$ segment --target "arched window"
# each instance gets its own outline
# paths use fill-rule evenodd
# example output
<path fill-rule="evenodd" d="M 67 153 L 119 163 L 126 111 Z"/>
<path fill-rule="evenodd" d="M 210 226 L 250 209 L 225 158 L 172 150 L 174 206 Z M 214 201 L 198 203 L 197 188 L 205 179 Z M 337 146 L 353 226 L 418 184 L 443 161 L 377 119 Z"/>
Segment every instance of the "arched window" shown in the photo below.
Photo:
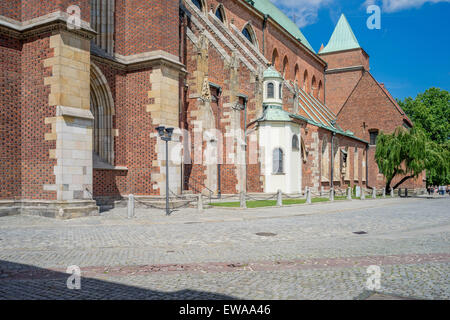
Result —
<path fill-rule="evenodd" d="M 203 12 L 203 4 L 202 0 L 191 0 L 194 5 L 201 11 Z"/>
<path fill-rule="evenodd" d="M 274 98 L 274 84 L 270 82 L 267 85 L 267 98 Z"/>
<path fill-rule="evenodd" d="M 310 93 L 312 93 L 313 96 L 317 97 L 317 89 L 316 85 L 317 85 L 315 76 L 313 76 L 312 79 L 312 85 L 311 89 L 312 89 Z"/>
<path fill-rule="evenodd" d="M 301 84 L 300 83 L 299 74 L 299 69 L 298 64 L 296 64 L 294 70 L 294 80 L 297 85 Z"/>
<path fill-rule="evenodd" d="M 283 173 L 283 152 L 281 148 L 275 148 L 273 152 L 273 173 L 277 174 L 278 173 Z"/>
<path fill-rule="evenodd" d="M 272 58 L 272 66 L 274 66 L 274 68 L 278 70 L 278 53 L 276 47 L 273 51 Z"/>
<path fill-rule="evenodd" d="M 279 87 L 279 99 L 282 99 L 282 85 L 280 82 Z"/>
<path fill-rule="evenodd" d="M 221 3 L 217 8 L 215 14 L 215 15 L 220 21 L 224 23 L 225 21 L 225 13 L 223 7 L 223 6 Z"/>
<path fill-rule="evenodd" d="M 285 56 L 283 60 L 283 65 L 282 74 L 284 78 L 287 78 L 287 76 L 289 65 L 287 56 Z"/>
<path fill-rule="evenodd" d="M 247 40 L 254 45 L 256 45 L 256 37 L 254 32 L 250 24 L 248 24 L 243 28 L 242 33 Z"/>
<path fill-rule="evenodd" d="M 90 100 L 91 111 L 94 116 L 93 145 L 94 161 L 97 157 L 101 162 L 105 162 L 114 165 L 114 145 L 113 126 L 114 102 L 106 79 L 98 67 L 92 64 L 91 67 L 90 95 Z"/>
<path fill-rule="evenodd" d="M 319 83 L 317 96 L 320 100 L 321 96 L 322 86 L 322 82 L 320 79 Z"/>
<path fill-rule="evenodd" d="M 307 70 L 305 70 L 303 80 L 303 90 L 306 92 L 308 92 L 308 74 Z"/>
<path fill-rule="evenodd" d="M 299 149 L 299 140 L 297 135 L 295 133 L 292 138 L 292 148 L 294 151 L 298 151 Z"/>

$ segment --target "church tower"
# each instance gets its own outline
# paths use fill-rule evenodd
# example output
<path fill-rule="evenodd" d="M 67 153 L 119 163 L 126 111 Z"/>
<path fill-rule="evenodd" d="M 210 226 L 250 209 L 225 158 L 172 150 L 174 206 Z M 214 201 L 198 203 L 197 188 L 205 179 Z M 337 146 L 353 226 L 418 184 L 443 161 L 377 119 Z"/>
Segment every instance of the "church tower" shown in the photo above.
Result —
<path fill-rule="evenodd" d="M 336 114 L 338 114 L 346 100 L 364 72 L 370 70 L 369 61 L 369 56 L 360 45 L 351 27 L 344 14 L 342 14 L 326 47 L 322 48 L 319 52 L 320 57 L 327 62 L 328 66 L 326 72 L 326 91 L 325 93 L 327 106 Z"/>

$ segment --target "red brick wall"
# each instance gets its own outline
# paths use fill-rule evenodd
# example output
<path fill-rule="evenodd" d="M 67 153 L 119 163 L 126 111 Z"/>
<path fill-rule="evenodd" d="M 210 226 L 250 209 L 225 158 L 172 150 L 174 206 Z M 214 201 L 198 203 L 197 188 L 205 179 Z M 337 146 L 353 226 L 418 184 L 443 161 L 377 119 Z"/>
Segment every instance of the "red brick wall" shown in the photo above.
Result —
<path fill-rule="evenodd" d="M 327 70 L 336 69 L 350 67 L 359 66 L 363 66 L 366 70 L 370 70 L 369 57 L 366 52 L 362 49 L 352 49 L 354 50 L 342 51 L 333 53 L 321 54 L 320 53 L 320 57 L 327 62 L 328 65 Z"/>
<path fill-rule="evenodd" d="M 140 0 L 116 0 L 115 22 L 115 48 L 116 52 L 122 55 L 130 55 L 157 50 L 163 50 L 174 55 L 178 56 L 179 44 L 179 1 L 173 0 L 160 0 L 156 1 Z"/>
<path fill-rule="evenodd" d="M 360 70 L 358 71 L 348 71 L 339 73 L 327 74 L 326 77 L 326 102 L 328 107 L 332 111 L 337 115 L 354 88 L 355 88 L 364 71 Z"/>
<path fill-rule="evenodd" d="M 371 140 L 369 131 L 372 129 L 377 129 L 386 133 L 392 133 L 398 126 L 402 126 L 404 117 L 398 110 L 369 72 L 365 72 L 357 86 L 341 110 L 338 116 L 338 123 L 343 129 L 350 130 L 357 136 L 367 141 Z M 369 167 L 368 186 L 375 186 L 378 188 L 384 187 L 384 179 L 379 173 L 378 167 L 374 159 L 375 147 L 370 147 L 368 155 L 369 159 L 368 163 Z M 423 179 L 419 179 L 417 187 L 423 187 Z M 413 185 L 412 181 L 408 181 L 409 185 Z"/>
<path fill-rule="evenodd" d="M 21 140 L 21 101 L 20 97 L 21 91 L 21 45 L 20 41 L 0 35 L 0 134 L 0 199 L 12 199 L 20 196 L 21 188 L 21 148 L 20 144 Z"/>
<path fill-rule="evenodd" d="M 47 14 L 59 11 L 66 12 L 67 8 L 72 5 L 78 5 L 81 10 L 81 19 L 88 22 L 90 21 L 90 0 L 48 0 L 44 1 L 40 0 L 22 0 L 21 10 L 22 14 L 22 21 L 24 21 L 39 17 Z"/>
<path fill-rule="evenodd" d="M 20 21 L 21 17 L 21 0 L 2 0 L 0 3 L 0 15 L 13 19 Z"/>
<path fill-rule="evenodd" d="M 21 106 L 22 106 L 21 131 L 22 197 L 26 199 L 56 199 L 56 191 L 43 191 L 43 184 L 55 184 L 54 166 L 56 165 L 56 159 L 49 159 L 49 150 L 57 148 L 55 141 L 44 141 L 45 133 L 51 133 L 51 125 L 44 122 L 46 117 L 54 117 L 56 110 L 55 106 L 50 106 L 48 99 L 50 92 L 50 86 L 44 86 L 44 78 L 52 75 L 52 68 L 44 68 L 43 60 L 53 56 L 53 50 L 49 46 L 49 40 L 50 34 L 28 39 L 23 43 L 21 68 L 22 76 L 22 83 Z"/>

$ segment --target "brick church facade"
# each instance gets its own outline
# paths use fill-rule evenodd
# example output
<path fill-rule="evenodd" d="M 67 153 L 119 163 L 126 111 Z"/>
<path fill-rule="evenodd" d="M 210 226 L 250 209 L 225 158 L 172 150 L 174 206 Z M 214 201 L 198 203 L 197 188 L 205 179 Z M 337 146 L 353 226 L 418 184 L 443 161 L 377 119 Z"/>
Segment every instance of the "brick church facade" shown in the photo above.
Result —
<path fill-rule="evenodd" d="M 368 57 L 362 48 L 322 51 L 316 54 L 300 30 L 268 0 L 159 0 L 155 1 L 133 0 L 3 0 L 0 7 L 0 213 L 28 213 L 65 218 L 98 213 L 97 203 L 123 199 L 129 194 L 145 197 L 157 197 L 165 194 L 165 146 L 155 130 L 160 125 L 174 128 L 173 141 L 169 143 L 169 191 L 177 196 L 188 190 L 195 193 L 207 190 L 216 194 L 255 193 L 272 192 L 275 184 L 288 193 L 302 193 L 307 186 L 315 190 L 353 186 L 380 187 L 383 179 L 377 171 L 369 134 L 375 130 L 391 131 L 398 125 L 413 125 L 384 87 L 373 79 L 369 71 Z M 423 178 L 410 183 L 409 188 L 423 188 Z M 389 118 L 383 108 L 393 114 Z"/>

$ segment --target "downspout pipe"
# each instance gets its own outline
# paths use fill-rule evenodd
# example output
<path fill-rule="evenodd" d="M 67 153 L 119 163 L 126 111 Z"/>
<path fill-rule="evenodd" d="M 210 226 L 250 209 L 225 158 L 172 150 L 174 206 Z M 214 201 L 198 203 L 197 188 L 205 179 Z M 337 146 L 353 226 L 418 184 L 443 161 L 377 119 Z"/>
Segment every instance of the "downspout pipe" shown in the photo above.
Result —
<path fill-rule="evenodd" d="M 216 125 L 216 129 L 220 131 L 220 106 L 222 90 L 222 87 L 211 82 L 209 82 L 209 86 L 216 88 L 217 92 L 217 110 Z M 218 159 L 217 168 L 217 174 L 218 184 L 217 188 L 218 196 L 219 200 L 221 197 L 221 160 L 223 160 L 223 157 L 222 159 Z"/>
<path fill-rule="evenodd" d="M 331 155 L 330 159 L 331 165 L 331 169 L 330 186 L 332 190 L 334 187 L 334 140 L 336 133 L 334 132 L 332 132 L 331 145 Z"/>
<path fill-rule="evenodd" d="M 262 29 L 262 48 L 263 54 L 265 57 L 265 32 L 267 25 L 268 18 L 268 14 L 264 14 Z"/>
<path fill-rule="evenodd" d="M 248 96 L 240 94 L 239 93 L 238 98 L 242 98 L 244 102 L 243 108 L 244 112 L 244 132 L 245 152 L 244 159 L 245 173 L 245 191 L 246 193 L 248 188 L 247 183 L 248 179 L 247 178 L 247 134 L 247 108 Z"/>

